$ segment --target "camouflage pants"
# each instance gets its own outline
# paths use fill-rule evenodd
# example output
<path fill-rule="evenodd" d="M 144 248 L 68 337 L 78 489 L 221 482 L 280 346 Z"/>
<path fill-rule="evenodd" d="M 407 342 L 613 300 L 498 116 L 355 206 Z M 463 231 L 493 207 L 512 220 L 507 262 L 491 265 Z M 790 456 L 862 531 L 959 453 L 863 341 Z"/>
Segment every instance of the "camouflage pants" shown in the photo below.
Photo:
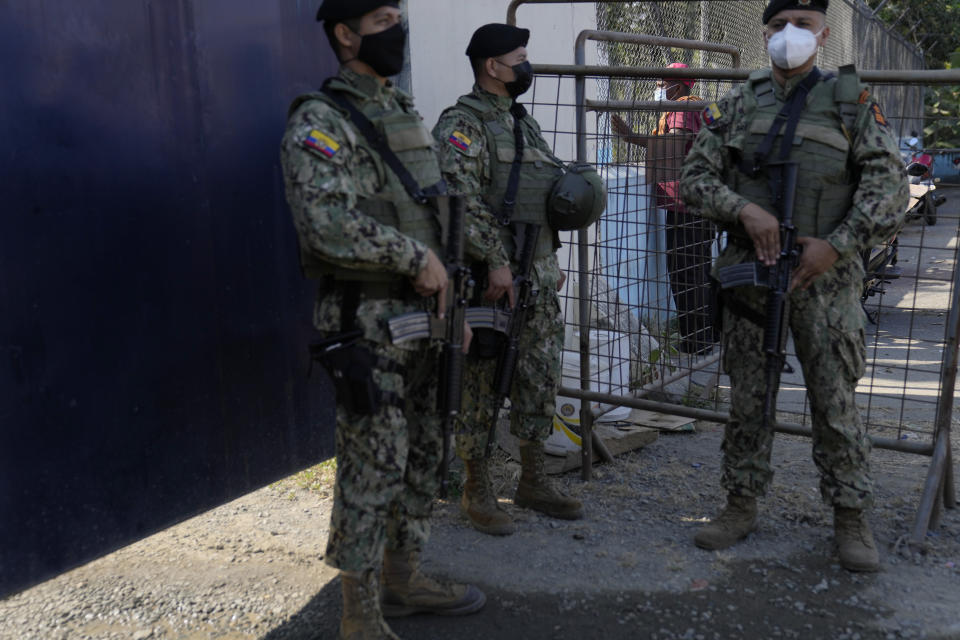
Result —
<path fill-rule="evenodd" d="M 353 414 L 338 404 L 336 437 L 337 471 L 326 560 L 330 565 L 345 571 L 358 572 L 381 565 L 384 548 L 401 551 L 420 551 L 429 535 L 429 517 L 438 486 L 437 476 L 442 448 L 441 424 L 436 409 L 436 377 L 438 352 L 434 349 L 401 350 L 391 346 L 365 342 L 377 355 L 397 363 L 405 368 L 403 373 L 374 370 L 374 379 L 381 390 L 397 394 L 406 406 L 383 405 L 377 414 L 365 416 Z"/>
<path fill-rule="evenodd" d="M 868 459 L 870 445 L 856 405 L 854 392 L 865 365 L 864 315 L 859 300 L 859 285 L 862 272 L 856 264 L 843 260 L 806 291 L 795 290 L 791 295 L 790 327 L 802 368 L 811 410 L 813 439 L 813 459 L 821 475 L 820 490 L 825 503 L 852 508 L 867 508 L 871 504 L 873 483 L 870 477 Z M 724 312 L 724 368 L 731 378 L 732 394 L 731 420 L 726 426 L 723 444 L 724 462 L 722 484 L 729 493 L 748 496 L 763 495 L 773 475 L 770 460 L 774 433 L 761 427 L 765 387 L 762 342 L 763 328 L 731 312 L 731 304 L 726 304 Z M 762 314 L 767 290 L 755 287 L 740 287 L 735 290 L 733 300 Z"/>
<path fill-rule="evenodd" d="M 521 353 L 513 378 L 510 396 L 511 403 L 510 428 L 513 435 L 524 440 L 543 441 L 550 435 L 555 409 L 555 398 L 559 388 L 561 356 L 564 336 L 563 320 L 555 281 L 544 279 L 526 326 L 521 336 L 519 348 Z M 496 400 L 493 388 L 497 360 L 469 358 L 465 361 L 462 411 L 457 419 L 456 442 L 457 455 L 465 459 L 483 458 L 489 428 L 495 417 L 493 404 Z"/>

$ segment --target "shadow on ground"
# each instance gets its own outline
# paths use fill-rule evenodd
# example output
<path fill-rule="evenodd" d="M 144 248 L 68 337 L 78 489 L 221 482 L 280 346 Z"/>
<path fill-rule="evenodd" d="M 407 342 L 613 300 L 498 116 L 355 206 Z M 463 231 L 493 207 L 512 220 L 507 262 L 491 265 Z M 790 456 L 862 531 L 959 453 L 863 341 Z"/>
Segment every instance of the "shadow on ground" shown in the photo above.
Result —
<path fill-rule="evenodd" d="M 876 623 L 890 615 L 890 610 L 881 604 L 863 601 L 858 595 L 876 576 L 850 574 L 831 562 L 828 554 L 817 557 L 805 554 L 797 560 L 731 562 L 726 580 L 713 584 L 695 584 L 685 593 L 655 592 L 528 594 L 513 593 L 490 585 L 481 585 L 489 598 L 485 609 L 476 615 L 457 618 L 422 616 L 390 620 L 391 627 L 404 640 L 490 639 L 503 640 L 526 640 L 551 639 L 602 640 L 635 638 L 701 640 L 737 638 L 830 638 L 834 640 L 909 637 L 878 628 Z M 340 582 L 335 580 L 314 597 L 303 609 L 265 636 L 264 640 L 336 639 L 340 609 Z"/>

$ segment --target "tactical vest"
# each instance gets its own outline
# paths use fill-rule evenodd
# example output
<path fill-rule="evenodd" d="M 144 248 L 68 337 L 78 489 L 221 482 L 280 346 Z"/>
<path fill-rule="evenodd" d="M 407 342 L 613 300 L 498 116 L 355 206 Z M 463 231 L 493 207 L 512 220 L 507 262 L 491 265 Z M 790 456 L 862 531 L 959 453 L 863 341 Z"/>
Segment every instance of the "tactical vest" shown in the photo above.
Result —
<path fill-rule="evenodd" d="M 538 224 L 542 226 L 534 258 L 550 256 L 555 250 L 555 233 L 548 227 L 547 200 L 555 183 L 563 174 L 562 163 L 553 156 L 526 143 L 522 159 L 516 205 L 510 222 Z M 458 104 L 466 108 L 482 121 L 489 158 L 490 187 L 481 197 L 495 214 L 501 211 L 515 154 L 515 140 L 513 130 L 505 127 L 498 119 L 500 112 L 494 105 L 472 95 L 465 95 L 458 100 Z M 516 249 L 513 235 L 509 227 L 505 226 L 500 231 L 501 240 L 509 256 L 514 256 Z M 522 123 L 526 141 L 535 140 L 537 135 L 536 130 L 525 118 Z"/>
<path fill-rule="evenodd" d="M 789 159 L 800 166 L 793 219 L 799 235 L 825 238 L 847 217 L 859 179 L 850 157 L 860 84 L 854 71 L 851 67 L 842 69 L 839 79 L 829 78 L 818 82 L 810 92 L 797 127 Z M 740 150 L 742 157 L 750 160 L 772 126 L 775 117 L 783 105 L 775 96 L 772 78 L 768 70 L 752 73 L 743 92 L 743 117 L 749 124 L 743 135 L 729 141 L 729 145 Z M 738 165 L 730 173 L 729 186 L 741 196 L 775 214 L 766 173 L 761 169 L 756 176 L 747 175 Z M 784 126 L 769 155 L 769 160 L 776 160 L 779 155 Z M 742 226 L 730 231 L 746 240 Z"/>
<path fill-rule="evenodd" d="M 421 187 L 431 186 L 442 180 L 434 139 L 430 131 L 424 126 L 421 118 L 398 96 L 402 108 L 384 108 L 345 82 L 335 79 L 329 87 L 342 91 L 385 137 L 391 149 Z M 440 222 L 434 209 L 429 206 L 419 204 L 412 199 L 397 176 L 386 164 L 365 138 L 358 131 L 355 146 L 366 150 L 375 163 L 383 185 L 375 195 L 359 199 L 357 210 L 372 217 L 378 222 L 395 228 L 403 234 L 423 243 L 437 254 L 442 255 L 440 236 Z M 403 277 L 391 272 L 350 269 L 330 263 L 308 250 L 301 244 L 301 266 L 307 278 L 320 279 L 331 276 L 338 281 L 353 281 L 389 283 L 403 281 Z M 341 110 L 329 97 L 320 92 L 303 95 L 296 99 L 290 108 L 291 115 L 300 105 L 311 100 L 321 100 L 335 109 Z M 341 111 L 348 122 L 349 115 Z"/>

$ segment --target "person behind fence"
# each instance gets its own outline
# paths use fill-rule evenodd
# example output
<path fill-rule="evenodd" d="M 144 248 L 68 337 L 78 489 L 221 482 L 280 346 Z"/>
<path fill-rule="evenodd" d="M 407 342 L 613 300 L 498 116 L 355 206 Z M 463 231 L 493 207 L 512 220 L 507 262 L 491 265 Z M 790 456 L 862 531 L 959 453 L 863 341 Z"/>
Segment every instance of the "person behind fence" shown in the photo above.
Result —
<path fill-rule="evenodd" d="M 514 498 L 515 505 L 536 510 L 556 518 L 575 519 L 583 517 L 582 503 L 558 490 L 544 473 L 544 440 L 550 435 L 560 380 L 560 359 L 565 332 L 558 293 L 565 280 L 555 253 L 560 241 L 548 215 L 548 199 L 564 172 L 563 165 L 552 153 L 537 123 L 515 99 L 528 90 L 534 81 L 526 49 L 530 31 L 504 24 L 487 24 L 474 32 L 466 52 L 473 68 L 475 83 L 472 91 L 443 112 L 433 132 L 441 147 L 443 173 L 452 191 L 467 196 L 467 212 L 473 223 L 466 239 L 467 251 L 484 259 L 474 269 L 481 304 L 492 305 L 504 297 L 512 308 L 515 302 L 514 277 L 520 275 L 524 243 L 531 250 L 533 303 L 519 340 L 519 359 L 509 392 L 511 404 L 510 430 L 520 441 L 522 471 Z M 460 506 L 475 529 L 494 535 L 508 535 L 515 529 L 511 516 L 499 506 L 492 487 L 487 454 L 488 430 L 497 417 L 495 384 L 498 356 L 503 346 L 498 335 L 475 328 L 475 339 L 466 366 L 463 409 L 457 421 L 456 452 L 465 463 L 466 479 Z M 592 218 L 598 217 L 606 196 L 597 173 L 591 167 L 584 174 L 596 188 Z M 566 228 L 581 226 L 586 221 L 578 220 Z"/>
<path fill-rule="evenodd" d="M 322 357 L 337 383 L 336 478 L 326 561 L 340 570 L 343 600 L 340 637 L 353 639 L 396 638 L 382 617 L 423 612 L 457 615 L 478 611 L 486 598 L 476 587 L 437 580 L 420 571 L 420 554 L 427 537 L 442 448 L 442 430 L 436 410 L 437 346 L 419 339 L 401 347 L 391 345 L 384 320 L 408 311 L 433 310 L 434 296 L 446 289 L 447 270 L 439 259 L 440 236 L 435 212 L 409 193 L 394 164 L 429 192 L 442 192 L 442 178 L 432 134 L 423 125 L 410 98 L 386 79 L 402 70 L 406 35 L 397 2 L 386 0 L 324 0 L 317 15 L 341 64 L 338 74 L 327 81 L 321 91 L 299 97 L 292 103 L 281 153 L 286 192 L 299 238 L 304 274 L 321 282 L 313 323 L 327 338 Z M 385 136 L 386 146 L 365 136 L 367 125 Z"/>
<path fill-rule="evenodd" d="M 713 315 L 709 274 L 712 257 L 711 247 L 717 232 L 714 225 L 689 209 L 679 196 L 679 181 L 674 179 L 656 181 L 656 204 L 666 212 L 666 256 L 671 288 L 678 315 L 679 350 L 686 353 L 705 354 L 711 352 L 717 340 L 712 321 Z M 690 139 L 683 151 L 688 151 L 701 127 L 700 113 L 692 111 L 670 111 L 662 114 L 652 136 L 680 136 Z M 668 78 L 658 80 L 655 99 L 673 101 L 701 101 L 700 97 L 692 94 L 693 79 Z M 611 120 L 613 128 L 627 143 L 648 146 L 648 155 L 652 149 L 649 137 L 637 135 L 621 117 L 613 113 Z M 687 68 L 685 63 L 671 63 L 666 68 Z"/>
<path fill-rule="evenodd" d="M 818 49 L 830 35 L 826 20 L 827 0 L 771 0 L 763 14 L 764 34 L 773 68 L 752 73 L 746 82 L 703 111 L 704 125 L 684 165 L 681 178 L 681 197 L 727 230 L 728 242 L 713 270 L 751 261 L 774 267 L 781 252 L 781 229 L 770 194 L 779 161 L 797 163 L 797 185 L 793 216 L 801 252 L 789 286 L 789 326 L 806 383 L 812 418 L 813 458 L 820 473 L 820 496 L 834 509 L 834 531 L 841 564 L 849 570 L 874 571 L 879 568 L 879 555 L 866 515 L 874 497 L 868 462 L 870 443 L 857 408 L 854 390 L 865 369 L 865 317 L 859 301 L 863 270 L 860 252 L 886 239 L 900 225 L 907 200 L 907 185 L 896 139 L 870 89 L 860 83 L 852 66 L 841 68 L 838 75 L 822 74 L 814 65 Z M 731 416 L 724 432 L 722 485 L 728 493 L 726 507 L 694 536 L 695 545 L 709 550 L 730 547 L 757 527 L 757 497 L 763 495 L 772 478 L 770 459 L 774 433 L 762 427 L 765 355 L 761 346 L 764 334 L 766 287 L 742 286 L 725 290 L 721 297 L 724 348 L 723 365 L 731 380 Z"/>

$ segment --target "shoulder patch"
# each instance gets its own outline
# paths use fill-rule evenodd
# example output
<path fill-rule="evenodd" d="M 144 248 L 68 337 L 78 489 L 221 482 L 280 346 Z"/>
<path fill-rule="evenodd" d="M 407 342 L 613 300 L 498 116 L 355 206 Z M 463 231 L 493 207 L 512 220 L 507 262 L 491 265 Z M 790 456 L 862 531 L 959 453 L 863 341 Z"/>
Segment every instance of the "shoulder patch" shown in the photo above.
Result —
<path fill-rule="evenodd" d="M 454 130 L 450 135 L 447 140 L 453 147 L 462 152 L 468 152 L 473 142 L 471 138 L 459 131 Z"/>
<path fill-rule="evenodd" d="M 871 94 L 869 90 L 865 89 L 859 94 L 858 104 L 865 104 L 868 100 Z"/>
<path fill-rule="evenodd" d="M 880 125 L 884 127 L 889 127 L 888 122 L 885 117 L 878 103 L 873 102 L 871 106 L 875 121 Z"/>
<path fill-rule="evenodd" d="M 714 125 L 721 119 L 723 115 L 716 102 L 713 102 L 702 111 L 701 116 L 704 124 L 709 127 L 709 126 Z"/>
<path fill-rule="evenodd" d="M 331 136 L 317 129 L 312 129 L 303 141 L 303 145 L 307 148 L 318 152 L 328 158 L 333 158 L 340 149 L 340 144 L 335 141 Z"/>

